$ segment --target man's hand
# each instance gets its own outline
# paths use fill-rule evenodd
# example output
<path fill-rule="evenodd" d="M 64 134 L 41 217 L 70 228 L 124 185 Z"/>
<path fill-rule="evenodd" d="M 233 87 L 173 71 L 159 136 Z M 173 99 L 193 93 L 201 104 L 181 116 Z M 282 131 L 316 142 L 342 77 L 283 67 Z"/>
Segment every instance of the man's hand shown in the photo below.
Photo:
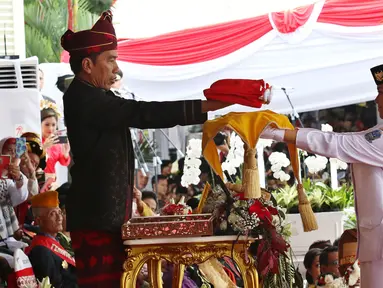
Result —
<path fill-rule="evenodd" d="M 24 234 L 24 233 L 22 229 L 19 229 L 15 232 L 14 232 L 13 236 L 16 240 L 20 241 L 22 238 Z"/>
<path fill-rule="evenodd" d="M 27 177 L 28 179 L 35 180 L 36 178 L 35 172 L 35 168 L 31 161 L 29 156 L 27 152 L 23 154 L 23 155 L 21 158 L 21 167 L 23 167 L 23 172 Z"/>
<path fill-rule="evenodd" d="M 144 204 L 142 200 L 142 195 L 141 191 L 134 186 L 133 191 L 133 196 L 136 201 L 137 206 L 137 210 L 139 214 L 143 214 L 142 213 L 144 209 Z"/>
<path fill-rule="evenodd" d="M 140 201 L 141 201 L 142 194 L 141 191 L 134 186 L 133 191 L 133 195 L 134 199 L 138 200 L 137 201 L 137 202 Z"/>
<path fill-rule="evenodd" d="M 279 142 L 284 142 L 290 144 L 295 144 L 298 131 L 299 130 L 290 130 L 275 128 L 269 126 L 265 128 L 260 136 L 260 138 L 273 140 Z"/>
<path fill-rule="evenodd" d="M 223 102 L 210 100 L 203 100 L 202 103 L 202 113 L 206 113 L 210 111 L 214 111 L 230 106 L 234 104 L 231 104 Z"/>
<path fill-rule="evenodd" d="M 20 167 L 16 165 L 12 164 L 9 164 L 8 170 L 10 178 L 16 181 L 18 181 L 21 177 Z"/>

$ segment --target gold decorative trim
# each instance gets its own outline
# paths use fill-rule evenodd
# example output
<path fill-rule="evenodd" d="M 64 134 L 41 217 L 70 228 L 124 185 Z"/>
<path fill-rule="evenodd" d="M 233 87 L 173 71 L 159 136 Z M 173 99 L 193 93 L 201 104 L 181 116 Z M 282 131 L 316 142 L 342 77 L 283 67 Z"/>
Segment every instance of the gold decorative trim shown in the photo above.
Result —
<path fill-rule="evenodd" d="M 90 30 L 91 33 L 101 34 L 104 35 L 108 35 L 114 37 L 116 39 L 117 39 L 115 35 L 110 33 L 103 32 L 95 31 Z"/>
<path fill-rule="evenodd" d="M 89 46 L 80 48 L 77 48 L 69 50 L 69 52 L 81 50 L 88 49 L 88 48 L 101 47 L 113 44 L 113 42 L 108 42 L 108 43 L 96 45 Z"/>

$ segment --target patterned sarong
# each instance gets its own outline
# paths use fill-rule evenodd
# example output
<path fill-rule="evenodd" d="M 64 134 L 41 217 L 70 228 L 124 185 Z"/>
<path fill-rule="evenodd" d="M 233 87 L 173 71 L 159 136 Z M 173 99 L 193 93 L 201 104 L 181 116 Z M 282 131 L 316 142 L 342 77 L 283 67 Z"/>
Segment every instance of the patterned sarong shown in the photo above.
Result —
<path fill-rule="evenodd" d="M 125 256 L 124 248 L 120 233 L 113 234 L 100 231 L 71 231 L 72 247 L 75 253 L 75 258 L 76 262 L 78 285 L 82 288 L 92 287 L 93 288 L 104 287 L 113 288 L 119 288 L 120 284 Z"/>

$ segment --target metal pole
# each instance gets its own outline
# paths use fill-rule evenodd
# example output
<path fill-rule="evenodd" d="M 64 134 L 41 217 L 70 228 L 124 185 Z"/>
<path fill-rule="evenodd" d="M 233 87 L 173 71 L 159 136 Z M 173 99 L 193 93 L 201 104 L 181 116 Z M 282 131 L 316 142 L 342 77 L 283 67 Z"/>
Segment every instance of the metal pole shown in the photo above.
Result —
<path fill-rule="evenodd" d="M 173 146 L 177 151 L 180 154 L 181 158 L 185 157 L 185 156 L 181 150 L 176 147 L 176 146 L 169 137 L 163 130 L 164 129 L 159 129 L 162 133 Z"/>
<path fill-rule="evenodd" d="M 158 178 L 157 163 L 157 159 L 156 154 L 157 156 L 156 144 L 155 133 L 155 129 L 153 129 L 153 145 L 154 153 L 153 162 L 155 177 L 155 184 L 154 182 L 156 194 L 158 194 Z"/>
<path fill-rule="evenodd" d="M 142 135 L 144 139 L 147 143 L 151 150 L 154 155 L 153 157 L 157 158 L 156 159 L 156 163 L 160 165 L 162 164 L 162 162 L 160 158 L 157 154 L 155 149 L 154 149 L 152 144 L 151 144 L 149 139 L 146 136 L 143 130 L 142 131 L 141 129 Z M 150 131 L 149 129 L 148 131 Z M 153 165 L 154 167 L 154 164 Z"/>

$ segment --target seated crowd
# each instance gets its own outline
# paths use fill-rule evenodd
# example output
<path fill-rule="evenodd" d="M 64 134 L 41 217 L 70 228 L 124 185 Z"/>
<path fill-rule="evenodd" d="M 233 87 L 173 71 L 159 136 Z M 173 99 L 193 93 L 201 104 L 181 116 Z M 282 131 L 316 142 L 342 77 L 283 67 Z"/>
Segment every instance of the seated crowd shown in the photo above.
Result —
<path fill-rule="evenodd" d="M 345 231 L 340 238 L 331 243 L 329 240 L 325 241 L 323 240 L 314 242 L 310 247 L 304 258 L 304 266 L 306 270 L 306 279 L 308 288 L 321 287 L 360 287 L 360 272 L 358 262 L 356 258 L 357 246 L 357 234 L 356 229 L 351 229 Z M 335 285 L 339 281 L 339 286 Z"/>

